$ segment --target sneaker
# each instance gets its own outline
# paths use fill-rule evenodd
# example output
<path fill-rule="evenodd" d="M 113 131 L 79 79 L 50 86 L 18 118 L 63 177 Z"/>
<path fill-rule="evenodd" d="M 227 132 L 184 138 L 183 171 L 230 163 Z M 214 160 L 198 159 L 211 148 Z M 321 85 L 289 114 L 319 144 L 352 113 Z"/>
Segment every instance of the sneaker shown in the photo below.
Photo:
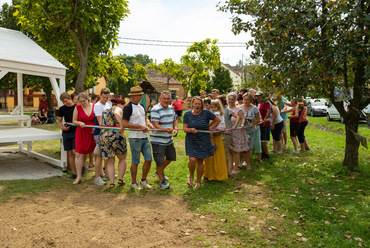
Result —
<path fill-rule="evenodd" d="M 85 165 L 82 169 L 82 175 L 86 174 L 86 168 Z"/>
<path fill-rule="evenodd" d="M 293 155 L 294 154 L 298 154 L 299 153 L 294 150 L 292 150 Z"/>
<path fill-rule="evenodd" d="M 145 181 L 140 181 L 140 185 L 147 189 L 152 189 L 152 188 L 149 184 L 147 180 L 143 180 Z"/>
<path fill-rule="evenodd" d="M 167 181 L 163 180 L 160 182 L 160 188 L 163 189 L 168 189 L 171 187 L 165 182 Z"/>
<path fill-rule="evenodd" d="M 105 182 L 106 181 L 110 180 L 108 176 L 109 175 L 106 175 L 102 176 L 102 178 Z M 116 180 L 117 176 L 116 174 L 114 178 L 115 178 Z"/>
<path fill-rule="evenodd" d="M 166 181 L 170 180 L 168 178 L 168 176 L 167 178 L 163 172 L 163 179 Z M 158 176 L 157 171 L 156 171 L 153 173 L 157 176 Z"/>
<path fill-rule="evenodd" d="M 68 180 L 72 180 L 77 178 L 77 175 L 76 175 L 72 173 L 69 177 L 67 177 Z"/>
<path fill-rule="evenodd" d="M 141 190 L 141 188 L 138 183 L 131 183 L 131 188 Z"/>
<path fill-rule="evenodd" d="M 242 166 L 246 166 L 247 165 L 245 161 L 242 163 Z"/>
<path fill-rule="evenodd" d="M 94 180 L 94 184 L 99 185 L 104 185 L 107 183 L 104 181 L 99 177 L 95 179 Z"/>

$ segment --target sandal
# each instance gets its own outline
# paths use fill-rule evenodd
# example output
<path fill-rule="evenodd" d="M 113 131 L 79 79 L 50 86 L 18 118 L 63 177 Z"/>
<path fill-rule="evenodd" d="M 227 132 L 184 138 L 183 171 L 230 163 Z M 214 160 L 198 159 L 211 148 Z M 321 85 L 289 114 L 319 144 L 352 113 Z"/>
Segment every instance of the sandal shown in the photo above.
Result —
<path fill-rule="evenodd" d="M 193 183 L 189 181 L 188 180 L 187 185 L 190 187 L 194 186 L 193 185 Z"/>
<path fill-rule="evenodd" d="M 110 188 L 114 188 L 115 186 L 114 182 L 113 184 L 112 182 L 109 186 Z"/>
<path fill-rule="evenodd" d="M 126 184 L 125 181 L 124 181 L 121 179 L 119 179 L 117 183 L 119 187 L 120 186 L 124 186 Z"/>

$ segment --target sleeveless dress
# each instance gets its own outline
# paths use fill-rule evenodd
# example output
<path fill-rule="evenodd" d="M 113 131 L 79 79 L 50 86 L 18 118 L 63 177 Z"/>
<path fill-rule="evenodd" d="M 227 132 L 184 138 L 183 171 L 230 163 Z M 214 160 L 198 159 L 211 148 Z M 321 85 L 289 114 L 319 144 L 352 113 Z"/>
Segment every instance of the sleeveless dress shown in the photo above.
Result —
<path fill-rule="evenodd" d="M 106 129 L 102 129 L 100 136 L 100 140 L 101 142 L 100 146 L 102 153 L 102 158 L 105 160 L 112 158 L 117 155 L 125 155 L 127 152 L 127 145 L 125 136 L 121 135 L 117 130 Z M 117 107 L 113 107 L 103 112 L 102 119 L 102 126 L 114 126 L 119 127 L 119 123 L 114 114 L 114 112 Z"/>
<path fill-rule="evenodd" d="M 88 127 L 80 128 L 82 127 L 77 127 L 76 129 L 75 140 L 75 150 L 77 153 L 84 154 L 88 154 L 93 152 L 95 148 L 96 144 L 92 133 L 92 128 Z M 85 125 L 94 125 L 95 123 L 95 116 L 93 110 L 89 116 L 87 115 L 80 104 L 79 103 L 76 107 L 78 112 L 78 116 L 77 120 L 85 123 Z M 93 104 L 92 109 L 95 108 Z"/>
<path fill-rule="evenodd" d="M 244 152 L 249 150 L 248 145 L 248 137 L 246 132 L 245 129 L 238 129 L 236 130 L 231 130 L 231 136 L 230 149 L 235 152 Z M 237 115 L 240 110 L 241 110 L 240 107 L 237 106 L 234 108 L 230 110 L 233 110 Z M 236 118 L 235 117 L 231 117 L 231 126 L 234 126 L 236 122 Z M 238 125 L 238 127 L 241 127 L 241 120 Z"/>

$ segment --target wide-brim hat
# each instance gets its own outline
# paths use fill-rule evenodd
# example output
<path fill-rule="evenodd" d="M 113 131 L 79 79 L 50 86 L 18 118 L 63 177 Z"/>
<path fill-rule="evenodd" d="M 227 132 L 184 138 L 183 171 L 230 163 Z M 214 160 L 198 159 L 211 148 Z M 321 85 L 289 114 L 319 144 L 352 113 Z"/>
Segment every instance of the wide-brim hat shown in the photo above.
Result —
<path fill-rule="evenodd" d="M 141 95 L 145 93 L 143 92 L 141 87 L 139 86 L 133 86 L 135 87 L 131 87 L 130 92 L 128 95 L 130 96 L 137 95 Z"/>
<path fill-rule="evenodd" d="M 261 96 L 265 94 L 261 91 L 258 91 L 256 94 L 256 96 Z"/>

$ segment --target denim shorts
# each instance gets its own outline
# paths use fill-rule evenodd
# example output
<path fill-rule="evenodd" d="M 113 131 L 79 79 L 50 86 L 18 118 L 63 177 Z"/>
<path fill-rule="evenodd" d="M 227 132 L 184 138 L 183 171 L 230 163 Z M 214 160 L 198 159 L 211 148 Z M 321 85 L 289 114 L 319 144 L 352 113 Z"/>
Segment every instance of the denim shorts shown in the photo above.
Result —
<path fill-rule="evenodd" d="M 63 141 L 64 150 L 67 151 L 75 150 L 75 135 L 74 131 L 73 133 L 62 132 L 64 133 L 62 133 Z"/>
<path fill-rule="evenodd" d="M 129 138 L 129 142 L 131 151 L 132 159 L 132 164 L 140 164 L 140 153 L 142 153 L 145 161 L 152 161 L 151 147 L 148 138 Z"/>

